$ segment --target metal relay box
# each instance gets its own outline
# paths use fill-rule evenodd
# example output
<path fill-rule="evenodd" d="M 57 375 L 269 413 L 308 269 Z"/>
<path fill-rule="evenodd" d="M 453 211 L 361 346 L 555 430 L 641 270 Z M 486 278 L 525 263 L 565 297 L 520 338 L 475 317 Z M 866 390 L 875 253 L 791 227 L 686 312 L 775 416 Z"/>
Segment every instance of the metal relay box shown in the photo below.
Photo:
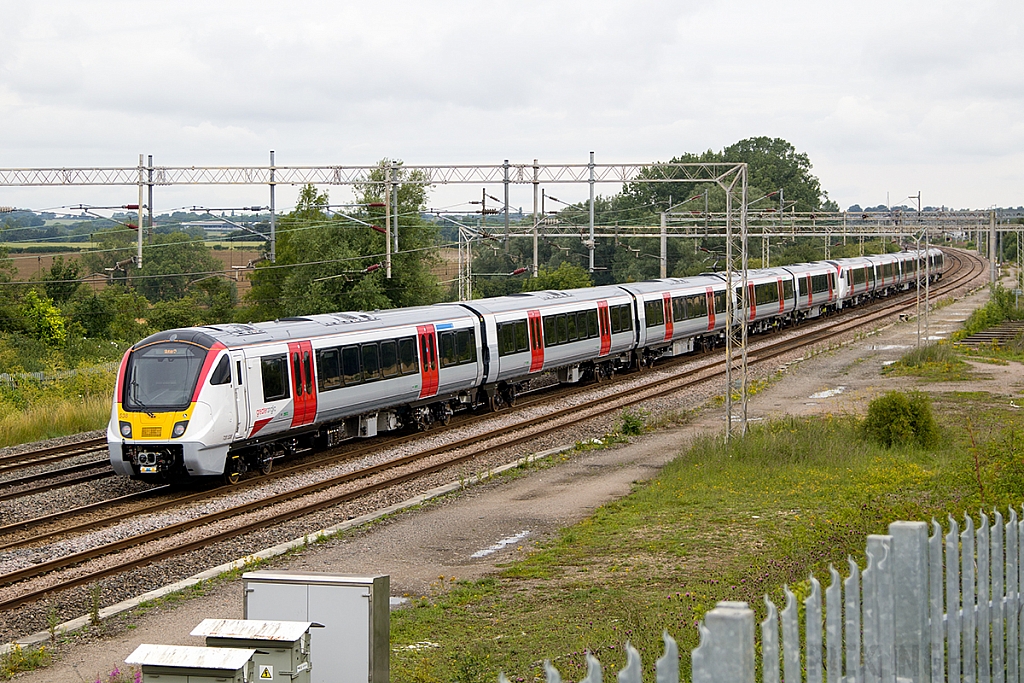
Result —
<path fill-rule="evenodd" d="M 244 594 L 244 615 L 245 619 L 315 622 L 324 626 L 311 631 L 310 648 L 314 655 L 315 668 L 312 672 L 311 683 L 389 683 L 390 632 L 390 576 L 384 575 L 366 578 L 341 576 L 329 574 L 263 570 L 243 574 Z"/>
<path fill-rule="evenodd" d="M 141 666 L 143 683 L 256 683 L 254 657 L 256 649 L 220 648 L 142 644 L 126 658 L 125 664 Z"/>
<path fill-rule="evenodd" d="M 243 620 L 226 619 L 205 619 L 190 634 L 194 636 L 205 637 L 207 647 L 246 648 L 256 649 L 254 659 L 257 683 L 310 683 L 311 658 L 310 651 L 310 629 L 314 624 L 310 622 Z"/>

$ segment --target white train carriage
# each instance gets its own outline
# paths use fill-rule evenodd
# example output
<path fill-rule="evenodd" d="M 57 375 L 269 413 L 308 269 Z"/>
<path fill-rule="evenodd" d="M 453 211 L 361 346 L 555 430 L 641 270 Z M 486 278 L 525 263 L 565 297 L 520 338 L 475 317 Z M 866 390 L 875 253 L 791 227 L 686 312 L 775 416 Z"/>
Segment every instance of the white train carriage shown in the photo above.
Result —
<path fill-rule="evenodd" d="M 236 478 L 249 469 L 270 470 L 273 460 L 309 446 L 319 436 L 328 446 L 348 437 L 369 436 L 410 423 L 446 422 L 459 403 L 473 403 L 483 373 L 476 315 L 459 307 L 423 307 L 374 313 L 341 313 L 293 318 L 258 324 L 209 326 L 157 333 L 133 346 L 122 359 L 108 434 L 111 463 L 116 473 L 159 481 L 188 476 L 227 475 Z"/>
<path fill-rule="evenodd" d="M 788 265 L 781 268 L 794 276 L 796 303 L 793 318 L 797 322 L 803 319 L 814 318 L 835 311 L 839 304 L 838 269 L 829 262 L 817 262 Z"/>
<path fill-rule="evenodd" d="M 874 293 L 879 297 L 891 295 L 903 289 L 903 280 L 900 259 L 896 254 L 881 254 L 863 257 L 873 265 L 875 277 L 875 284 Z"/>
<path fill-rule="evenodd" d="M 871 299 L 875 296 L 876 282 L 874 265 L 867 257 L 851 257 L 831 260 L 828 262 L 836 267 L 839 297 L 839 307 L 853 307 Z"/>
<path fill-rule="evenodd" d="M 721 337 L 726 326 L 727 296 L 725 281 L 713 273 L 685 278 L 668 278 L 628 284 L 620 286 L 635 297 L 637 304 L 639 328 L 637 361 L 642 364 L 648 364 L 661 357 L 671 357 L 690 352 L 699 347 L 709 348 L 715 345 Z"/>
<path fill-rule="evenodd" d="M 479 315 L 488 347 L 484 389 L 494 409 L 513 403 L 518 386 L 531 375 L 545 371 L 557 371 L 560 382 L 576 382 L 586 376 L 598 379 L 611 375 L 616 368 L 628 367 L 636 341 L 636 323 L 632 297 L 618 286 L 606 286 L 563 291 L 539 291 L 465 302 L 459 305 Z"/>
<path fill-rule="evenodd" d="M 741 285 L 735 287 L 736 320 L 746 322 L 749 331 L 754 333 L 765 332 L 776 329 L 792 321 L 797 307 L 797 298 L 796 280 L 792 273 L 782 267 L 776 268 L 748 270 L 747 275 L 747 302 L 744 310 Z M 740 282 L 740 277 L 737 273 L 733 278 L 735 282 Z"/>

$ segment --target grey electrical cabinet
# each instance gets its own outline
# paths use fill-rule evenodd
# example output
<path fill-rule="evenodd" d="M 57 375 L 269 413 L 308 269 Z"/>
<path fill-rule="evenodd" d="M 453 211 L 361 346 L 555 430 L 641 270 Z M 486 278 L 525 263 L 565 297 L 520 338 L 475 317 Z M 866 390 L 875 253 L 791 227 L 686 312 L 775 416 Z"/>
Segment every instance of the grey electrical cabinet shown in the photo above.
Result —
<path fill-rule="evenodd" d="M 257 650 L 253 659 L 256 669 L 256 676 L 259 683 L 311 683 L 310 632 L 312 622 L 215 619 L 205 619 L 190 634 L 205 638 L 207 647 L 250 648 Z"/>
<path fill-rule="evenodd" d="M 389 683 L 390 579 L 388 575 L 365 578 L 340 576 L 328 574 L 281 571 L 256 571 L 244 574 L 244 618 L 251 620 L 272 620 L 314 622 L 324 627 L 311 631 L 310 648 L 315 666 L 311 676 L 311 683 Z"/>
<path fill-rule="evenodd" d="M 256 649 L 228 648 L 219 648 L 142 644 L 125 660 L 125 664 L 141 666 L 143 683 L 256 683 L 254 657 Z"/>

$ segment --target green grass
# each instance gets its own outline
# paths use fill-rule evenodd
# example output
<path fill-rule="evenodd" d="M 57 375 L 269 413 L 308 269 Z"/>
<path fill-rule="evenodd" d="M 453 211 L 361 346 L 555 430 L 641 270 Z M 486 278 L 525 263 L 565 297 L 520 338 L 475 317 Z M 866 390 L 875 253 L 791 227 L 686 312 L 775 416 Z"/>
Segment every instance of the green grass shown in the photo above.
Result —
<path fill-rule="evenodd" d="M 104 428 L 110 419 L 112 399 L 108 396 L 90 396 L 79 400 L 61 399 L 51 403 L 42 402 L 21 411 L 9 413 L 0 418 L 0 447 L 26 443 Z"/>
<path fill-rule="evenodd" d="M 915 349 L 907 353 L 897 362 L 884 368 L 883 374 L 894 376 L 916 376 L 928 381 L 962 381 L 976 377 L 969 366 L 952 346 L 940 342 Z"/>
<path fill-rule="evenodd" d="M 58 381 L 42 382 L 29 378 L 21 378 L 15 386 L 0 383 L 0 447 L 31 442 L 104 428 L 110 418 L 113 387 L 115 383 L 116 369 L 100 369 L 94 372 L 82 371 L 72 376 Z"/>
<path fill-rule="evenodd" d="M 20 672 L 29 671 L 47 665 L 50 660 L 50 652 L 44 645 L 37 648 L 25 648 L 15 645 L 12 649 L 0 657 L 0 679 L 9 680 Z"/>
<path fill-rule="evenodd" d="M 784 583 L 803 595 L 811 571 L 826 584 L 829 563 L 844 571 L 847 554 L 862 560 L 866 534 L 884 532 L 889 522 L 900 519 L 925 520 L 1016 503 L 1024 497 L 1024 416 L 1008 411 L 985 394 L 958 394 L 938 399 L 933 406 L 943 435 L 934 449 L 886 448 L 863 442 L 855 419 L 832 417 L 771 422 L 755 427 L 747 438 L 726 449 L 718 438 L 700 438 L 648 484 L 637 485 L 631 495 L 598 509 L 589 519 L 563 530 L 555 541 L 528 547 L 496 577 L 471 583 L 440 577 L 432 592 L 392 615 L 392 678 L 413 683 L 495 681 L 502 670 L 514 681 L 542 680 L 542 660 L 551 659 L 566 679 L 577 680 L 584 676 L 584 651 L 594 651 L 605 666 L 608 679 L 623 665 L 626 640 L 639 647 L 647 668 L 661 652 L 661 631 L 666 628 L 679 642 L 684 674 L 689 672 L 689 651 L 698 644 L 696 621 L 719 600 L 747 600 L 763 619 L 763 595 L 768 592 L 780 605 Z"/>

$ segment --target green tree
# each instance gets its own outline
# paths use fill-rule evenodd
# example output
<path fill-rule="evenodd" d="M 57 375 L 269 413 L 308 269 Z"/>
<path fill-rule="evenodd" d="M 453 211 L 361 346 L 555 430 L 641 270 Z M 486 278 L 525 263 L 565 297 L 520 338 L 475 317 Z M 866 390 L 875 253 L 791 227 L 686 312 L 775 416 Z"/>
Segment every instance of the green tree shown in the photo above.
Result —
<path fill-rule="evenodd" d="M 198 300 L 190 295 L 179 299 L 163 301 L 153 304 L 147 314 L 147 321 L 152 329 L 161 330 L 198 326 L 204 323 L 204 312 Z"/>
<path fill-rule="evenodd" d="M 556 269 L 538 268 L 538 277 L 525 280 L 523 287 L 523 291 L 565 290 L 592 286 L 593 282 L 587 270 L 581 267 L 563 261 Z"/>
<path fill-rule="evenodd" d="M 282 219 L 278 233 L 276 263 L 263 262 L 257 265 L 246 313 L 250 319 L 268 318 L 349 310 L 368 310 L 435 303 L 441 299 L 442 291 L 430 269 L 436 258 L 437 227 L 420 218 L 426 199 L 426 187 L 420 174 L 403 169 L 400 163 L 384 159 L 355 189 L 356 201 L 363 206 L 350 217 L 328 212 L 328 196 L 311 185 L 302 188 L 296 208 Z M 386 248 L 385 236 L 367 225 L 384 226 L 384 207 L 384 193 L 383 182 L 391 164 L 396 166 L 399 224 L 399 251 L 392 256 L 392 279 L 387 278 L 383 266 Z"/>
<path fill-rule="evenodd" d="M 72 298 L 81 287 L 81 263 L 76 259 L 70 259 L 65 262 L 63 255 L 58 255 L 53 258 L 50 268 L 43 274 L 44 286 L 47 296 L 58 304 L 62 304 Z"/>
<path fill-rule="evenodd" d="M 83 253 L 80 260 L 88 273 L 95 273 L 107 275 L 116 283 L 124 285 L 127 281 L 128 274 L 132 272 L 134 257 L 136 253 L 135 241 L 137 232 L 119 225 L 92 234 L 91 240 L 95 245 L 95 249 Z"/>
<path fill-rule="evenodd" d="M 117 315 L 117 312 L 110 297 L 103 297 L 94 293 L 74 299 L 67 305 L 66 310 L 69 319 L 85 337 L 95 339 L 109 339 L 110 329 Z"/>
<path fill-rule="evenodd" d="M 56 307 L 51 299 L 39 295 L 36 290 L 30 289 L 27 293 L 22 304 L 24 315 L 29 324 L 29 328 L 33 335 L 50 346 L 60 346 L 67 342 L 67 332 L 64 318 L 60 310 Z"/>
<path fill-rule="evenodd" d="M 155 234 L 150 244 L 144 248 L 143 267 L 137 271 L 138 276 L 135 280 L 138 291 L 150 301 L 157 302 L 179 299 L 185 296 L 191 283 L 199 279 L 218 273 L 221 269 L 220 262 L 211 254 L 209 249 L 202 241 L 194 239 L 183 233 Z"/>

